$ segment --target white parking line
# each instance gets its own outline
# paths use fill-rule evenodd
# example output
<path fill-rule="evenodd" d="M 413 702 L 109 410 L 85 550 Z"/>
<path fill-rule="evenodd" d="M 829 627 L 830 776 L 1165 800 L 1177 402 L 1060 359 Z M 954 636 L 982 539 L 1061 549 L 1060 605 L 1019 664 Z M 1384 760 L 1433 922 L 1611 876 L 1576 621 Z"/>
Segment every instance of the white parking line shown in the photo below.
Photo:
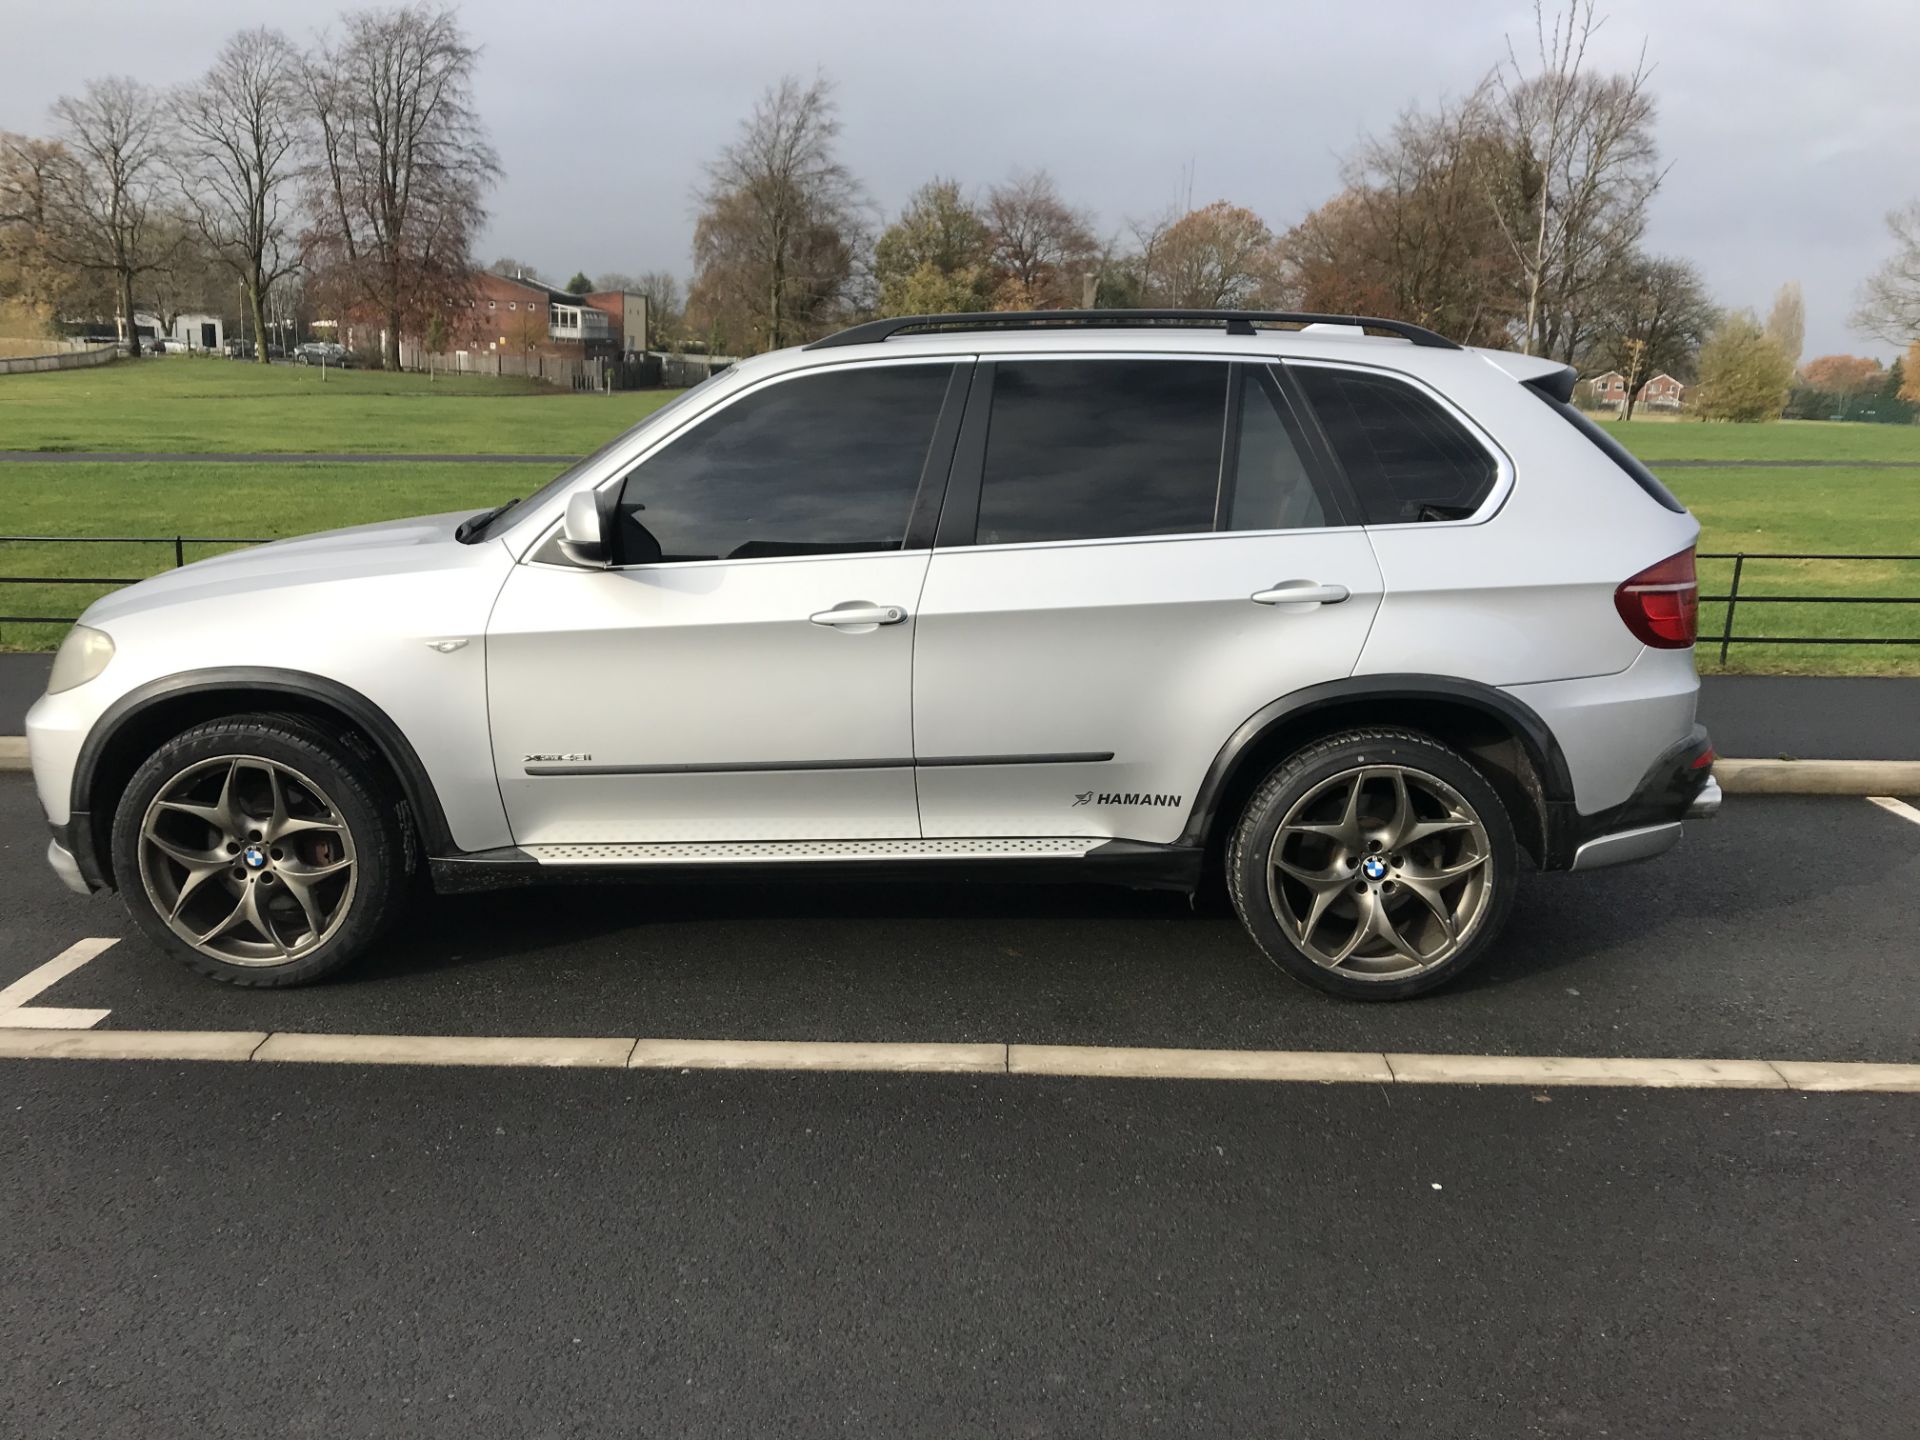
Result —
<path fill-rule="evenodd" d="M 1643 1057 L 1517 1057 L 1354 1052 L 1197 1050 L 1009 1044 L 902 1044 L 851 1042 L 716 1041 L 583 1037 L 329 1035 L 305 1033 L 0 1029 L 0 1059 L 211 1060 L 338 1064 L 630 1069 L 840 1071 L 995 1074 L 1120 1079 L 1444 1085 L 1561 1086 L 1920 1093 L 1920 1064 Z"/>
<path fill-rule="evenodd" d="M 57 956 L 0 990 L 0 1028 L 24 1028 L 86 1030 L 98 1024 L 110 1014 L 110 1010 L 77 1009 L 49 1007 L 25 1008 L 28 1002 L 117 943 L 116 938 L 88 938 L 77 942 Z"/>
<path fill-rule="evenodd" d="M 1869 802 L 1889 812 L 1920 826 L 1920 810 L 1897 798 L 1884 796 L 1868 796 Z"/>

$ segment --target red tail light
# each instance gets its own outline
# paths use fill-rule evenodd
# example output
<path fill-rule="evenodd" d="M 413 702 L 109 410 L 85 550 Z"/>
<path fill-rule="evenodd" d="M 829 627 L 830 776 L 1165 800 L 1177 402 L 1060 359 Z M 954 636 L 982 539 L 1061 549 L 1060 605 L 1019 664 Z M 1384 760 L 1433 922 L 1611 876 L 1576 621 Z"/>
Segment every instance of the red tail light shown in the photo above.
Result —
<path fill-rule="evenodd" d="M 1615 605 L 1621 617 L 1633 634 L 1648 646 L 1666 649 L 1686 648 L 1696 643 L 1699 591 L 1692 547 L 1645 569 L 1622 583 L 1615 592 Z"/>

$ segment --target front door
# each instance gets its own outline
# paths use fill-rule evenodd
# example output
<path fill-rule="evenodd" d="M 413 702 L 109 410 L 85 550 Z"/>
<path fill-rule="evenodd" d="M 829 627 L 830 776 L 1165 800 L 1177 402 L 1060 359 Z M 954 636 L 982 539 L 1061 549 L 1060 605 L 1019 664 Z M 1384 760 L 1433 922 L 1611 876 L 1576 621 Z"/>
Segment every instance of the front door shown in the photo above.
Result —
<path fill-rule="evenodd" d="M 928 560 L 929 516 L 937 511 L 951 435 L 940 414 L 961 405 L 965 379 L 949 361 L 855 365 L 775 379 L 749 389 L 642 459 L 620 482 L 612 569 L 573 568 L 543 546 L 508 579 L 488 627 L 488 688 L 497 774 L 517 843 L 568 848 L 550 859 L 592 859 L 591 845 L 909 838 L 919 836 L 912 765 L 911 676 L 916 610 Z"/>
<path fill-rule="evenodd" d="M 1381 599 L 1381 577 L 1368 540 L 1269 366 L 1197 359 L 1035 357 L 981 364 L 920 609 L 913 681 L 920 810 L 925 836 L 1110 836 L 1166 844 L 1181 835 L 1209 761 L 1247 717 L 1279 696 L 1351 673 Z"/>

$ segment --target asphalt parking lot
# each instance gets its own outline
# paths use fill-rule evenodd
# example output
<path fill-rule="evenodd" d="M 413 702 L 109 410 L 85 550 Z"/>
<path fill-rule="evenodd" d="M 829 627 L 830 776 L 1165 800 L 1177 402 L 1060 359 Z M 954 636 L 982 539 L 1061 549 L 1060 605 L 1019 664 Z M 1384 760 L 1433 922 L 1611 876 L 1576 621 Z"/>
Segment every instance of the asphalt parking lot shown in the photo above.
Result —
<path fill-rule="evenodd" d="M 1175 1434 L 1890 1435 L 1920 1413 L 1919 1095 L 1580 1088 L 1262 1084 L 950 1075 L 576 1071 L 14 1060 L 0 1068 L 0 1435 L 259 1434 L 264 1414 L 282 1434 Z M 151 955 L 111 899 L 69 896 L 40 864 L 44 835 L 25 776 L 0 776 L 0 988 L 87 937 L 123 937 L 31 1003 L 108 1011 L 98 1029 L 899 1041 L 1920 1062 L 1920 823 L 1862 800 L 1738 797 L 1661 862 L 1526 884 L 1500 956 L 1450 990 L 1399 1007 L 1356 1006 L 1321 997 L 1270 972 L 1230 920 L 1161 894 L 983 885 L 594 887 L 435 901 L 378 963 L 306 992 L 229 992 Z"/>

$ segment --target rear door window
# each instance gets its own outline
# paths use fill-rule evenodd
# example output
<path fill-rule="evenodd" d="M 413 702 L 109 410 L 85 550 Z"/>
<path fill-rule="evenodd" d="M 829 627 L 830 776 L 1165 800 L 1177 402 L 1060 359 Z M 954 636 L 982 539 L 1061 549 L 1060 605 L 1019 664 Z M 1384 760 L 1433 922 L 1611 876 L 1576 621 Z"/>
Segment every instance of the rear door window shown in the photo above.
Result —
<path fill-rule="evenodd" d="M 986 545 L 1196 533 L 1214 530 L 1231 365 L 1215 362 L 1117 359 L 1113 360 L 1001 360 L 995 368 L 974 543 Z"/>
<path fill-rule="evenodd" d="M 1377 373 L 1298 363 L 1288 369 L 1306 395 L 1360 505 L 1364 524 L 1377 525 L 1460 519 L 1474 514 L 1491 492 L 1499 471 L 1494 457 L 1442 406 L 1412 385 Z"/>

